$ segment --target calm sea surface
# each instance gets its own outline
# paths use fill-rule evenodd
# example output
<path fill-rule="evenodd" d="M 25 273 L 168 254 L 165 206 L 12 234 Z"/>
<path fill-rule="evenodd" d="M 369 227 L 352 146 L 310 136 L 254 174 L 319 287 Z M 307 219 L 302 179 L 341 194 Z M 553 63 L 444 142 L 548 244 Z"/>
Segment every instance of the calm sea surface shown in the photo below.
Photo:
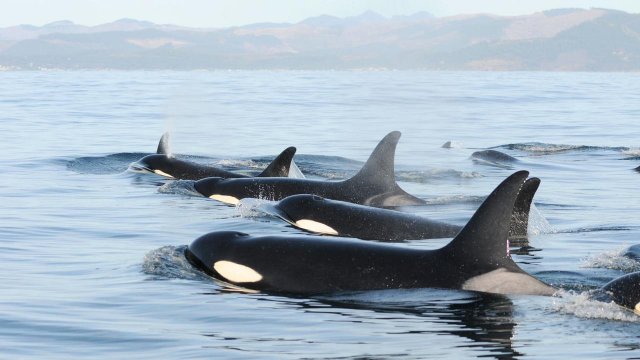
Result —
<path fill-rule="evenodd" d="M 626 272 L 640 270 L 640 263 L 621 256 L 626 247 L 640 243 L 640 173 L 633 170 L 640 165 L 640 74 L 411 72 L 104 72 L 0 72 L 0 173 L 0 358 L 92 359 L 225 358 L 231 359 L 464 358 L 552 358 L 615 359 L 640 357 L 640 317 L 615 306 L 589 299 L 589 291 Z M 402 210 L 464 225 L 485 196 L 510 173 L 524 168 L 542 180 L 531 216 L 528 247 L 512 248 L 515 261 L 528 272 L 562 289 L 557 297 L 491 296 L 467 292 L 429 289 L 343 293 L 317 297 L 288 297 L 230 289 L 193 270 L 181 253 L 186 244 L 212 230 L 237 230 L 256 235 L 300 232 L 250 206 L 230 207 L 193 194 L 189 181 L 174 181 L 126 171 L 128 164 L 155 150 L 162 132 L 172 132 L 172 151 L 178 155 L 240 171 L 257 171 L 287 146 L 297 146 L 296 164 L 308 178 L 342 179 L 355 174 L 380 139 L 393 129 L 403 132 L 396 154 L 396 174 L 403 189 L 428 201 L 428 205 Z M 473 151 L 494 148 L 520 160 L 510 165 L 472 161 Z M 436 248 L 448 243 L 448 239 L 410 241 L 396 246 Z M 454 148 L 440 147 L 451 140 Z"/>

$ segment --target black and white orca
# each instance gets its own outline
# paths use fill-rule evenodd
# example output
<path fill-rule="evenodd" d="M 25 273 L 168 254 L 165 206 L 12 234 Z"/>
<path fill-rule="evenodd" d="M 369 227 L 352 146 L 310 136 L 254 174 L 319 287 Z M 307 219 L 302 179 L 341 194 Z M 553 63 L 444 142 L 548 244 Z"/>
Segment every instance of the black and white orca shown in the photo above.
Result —
<path fill-rule="evenodd" d="M 188 180 L 197 180 L 210 177 L 231 178 L 248 178 L 249 176 L 224 170 L 213 166 L 207 166 L 193 162 L 183 160 L 170 156 L 168 149 L 169 134 L 165 133 L 161 138 L 157 149 L 156 154 L 147 155 L 138 161 L 130 164 L 129 169 L 136 172 L 145 172 L 152 173 L 169 178 Z M 296 151 L 296 147 L 289 147 L 276 157 L 258 177 L 287 177 L 289 173 L 290 168 L 293 157 Z"/>
<path fill-rule="evenodd" d="M 396 146 L 401 135 L 397 130 L 385 136 L 377 146 L 363 167 L 356 175 L 349 179 L 341 181 L 327 181 L 303 179 L 281 178 L 259 178 L 237 179 L 208 178 L 197 181 L 194 185 L 196 190 L 204 196 L 223 202 L 234 205 L 244 198 L 256 198 L 270 200 L 279 200 L 294 194 L 313 194 L 332 199 L 370 206 L 385 207 L 426 204 L 424 200 L 415 197 L 402 190 L 396 182 L 394 170 L 394 159 Z"/>
<path fill-rule="evenodd" d="M 508 243 L 509 225 L 516 199 L 528 175 L 527 171 L 520 171 L 507 178 L 490 194 L 466 225 L 448 245 L 436 250 L 426 250 L 411 248 L 396 244 L 389 244 L 353 239 L 316 236 L 275 236 L 255 237 L 241 232 L 227 231 L 209 233 L 193 241 L 184 252 L 191 264 L 220 280 L 249 289 L 264 291 L 297 294 L 314 294 L 346 291 L 409 288 L 450 288 L 504 294 L 524 294 L 551 295 L 557 290 L 529 275 L 510 258 Z"/>
<path fill-rule="evenodd" d="M 460 231 L 462 226 L 434 220 L 421 216 L 393 210 L 354 204 L 348 202 L 326 199 L 316 195 L 301 194 L 290 196 L 280 201 L 272 207 L 272 214 L 277 216 L 296 227 L 315 233 L 382 241 L 400 241 L 410 239 L 422 239 L 455 237 Z M 540 182 L 539 178 L 530 178 L 525 181 L 518 195 L 511 218 L 509 239 L 526 237 L 530 207 L 533 197 L 539 186 Z"/>

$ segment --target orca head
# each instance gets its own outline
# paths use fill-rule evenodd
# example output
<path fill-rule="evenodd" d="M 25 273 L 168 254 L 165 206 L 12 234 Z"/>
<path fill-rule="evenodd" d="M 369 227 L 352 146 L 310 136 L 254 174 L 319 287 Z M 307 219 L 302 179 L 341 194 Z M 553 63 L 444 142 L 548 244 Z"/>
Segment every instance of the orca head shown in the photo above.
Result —
<path fill-rule="evenodd" d="M 144 157 L 138 161 L 133 163 L 129 165 L 129 169 L 136 172 L 151 173 L 159 175 L 170 178 L 174 178 L 173 174 L 172 176 L 173 169 L 170 158 L 164 154 L 151 154 Z"/>
<path fill-rule="evenodd" d="M 278 202 L 276 206 L 290 221 L 295 222 L 302 219 L 306 219 L 315 214 L 316 214 L 326 201 L 323 197 L 317 195 L 305 194 L 299 194 L 290 196 Z"/>
<path fill-rule="evenodd" d="M 330 205 L 330 201 L 318 195 L 304 194 L 300 194 L 290 196 L 278 202 L 275 208 L 279 217 L 297 227 L 314 233 L 332 235 L 337 235 L 340 233 L 337 230 L 325 224 L 323 217 L 328 212 L 322 208 Z"/>
<path fill-rule="evenodd" d="M 194 185 L 195 190 L 204 196 L 227 204 L 234 205 L 238 204 L 240 199 L 231 195 L 222 195 L 220 190 L 218 191 L 220 183 L 224 183 L 226 179 L 219 177 L 211 177 L 202 179 L 195 182 Z"/>
<path fill-rule="evenodd" d="M 640 315 L 640 272 L 634 272 L 615 279 L 603 286 L 602 290 L 606 292 L 616 304 L 634 310 L 635 313 Z"/>
<path fill-rule="evenodd" d="M 247 238 L 251 238 L 251 236 L 245 233 L 234 231 L 219 231 L 207 234 L 200 237 L 195 240 L 186 248 L 184 253 L 186 258 L 193 266 L 206 273 L 214 277 L 236 283 L 252 283 L 262 281 L 262 275 L 250 267 L 239 263 L 233 257 L 233 252 L 237 242 Z"/>
<path fill-rule="evenodd" d="M 162 135 L 155 154 L 151 154 L 144 157 L 138 161 L 129 165 L 129 169 L 135 172 L 152 173 L 170 178 L 174 178 L 172 174 L 173 168 L 171 161 L 169 147 L 169 133 L 167 132 Z"/>

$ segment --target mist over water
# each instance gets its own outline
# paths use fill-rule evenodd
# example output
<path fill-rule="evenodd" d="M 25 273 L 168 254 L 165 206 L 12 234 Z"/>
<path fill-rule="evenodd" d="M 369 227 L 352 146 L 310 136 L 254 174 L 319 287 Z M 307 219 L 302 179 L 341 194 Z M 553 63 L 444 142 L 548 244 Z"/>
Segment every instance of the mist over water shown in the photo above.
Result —
<path fill-rule="evenodd" d="M 350 72 L 0 72 L 0 128 L 4 135 L 0 185 L 0 250 L 0 355 L 9 358 L 285 358 L 462 358 L 466 357 L 523 358 L 631 358 L 640 356 L 638 316 L 606 302 L 594 300 L 589 294 L 613 278 L 638 269 L 638 261 L 625 255 L 626 247 L 640 243 L 638 150 L 640 107 L 640 75 L 596 73 Z M 260 172 L 285 147 L 297 146 L 296 165 L 307 178 L 341 180 L 356 174 L 380 139 L 392 129 L 402 132 L 396 155 L 396 174 L 402 189 L 427 201 L 427 205 L 399 209 L 462 225 L 497 184 L 514 171 L 524 169 L 542 180 L 532 208 L 528 241 L 510 249 L 515 261 L 526 271 L 563 290 L 556 297 L 500 296 L 434 289 L 422 289 L 344 293 L 308 298 L 246 292 L 216 281 L 190 267 L 183 254 L 186 245 L 209 231 L 232 230 L 258 235 L 303 234 L 262 210 L 270 203 L 244 200 L 238 208 L 197 196 L 192 181 L 172 181 L 153 175 L 128 172 L 127 165 L 156 150 L 161 134 L 171 130 L 171 150 L 179 157 L 248 173 Z M 518 160 L 508 164 L 473 161 L 471 153 L 487 149 L 502 151 Z M 450 239 L 414 240 L 395 245 L 428 249 L 444 246 Z M 455 146 L 442 148 L 450 140 Z"/>

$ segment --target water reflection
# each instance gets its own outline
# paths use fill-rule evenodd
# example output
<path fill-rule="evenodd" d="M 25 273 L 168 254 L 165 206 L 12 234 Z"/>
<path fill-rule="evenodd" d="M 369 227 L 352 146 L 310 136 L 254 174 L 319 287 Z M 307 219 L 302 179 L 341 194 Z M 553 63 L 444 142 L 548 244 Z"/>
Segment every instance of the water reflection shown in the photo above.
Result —
<path fill-rule="evenodd" d="M 322 303 L 332 305 L 336 311 L 341 308 L 370 310 L 379 313 L 399 313 L 408 314 L 431 320 L 438 323 L 437 330 L 411 330 L 406 333 L 429 333 L 450 334 L 466 338 L 474 342 L 465 346 L 471 348 L 480 348 L 490 354 L 486 355 L 500 359 L 511 359 L 523 355 L 513 348 L 512 340 L 516 324 L 513 319 L 513 304 L 508 297 L 499 295 L 458 291 L 422 289 L 414 291 L 407 291 L 411 294 L 406 301 L 397 301 L 395 296 L 391 295 L 391 302 L 386 302 L 383 297 L 376 301 L 369 301 L 365 300 L 369 295 L 363 294 L 364 300 L 359 300 L 355 297 L 349 300 L 333 299 L 321 299 Z M 417 296 L 433 293 L 425 301 L 413 300 Z M 439 326 L 443 323 L 451 326 L 450 330 L 444 330 Z"/>
<path fill-rule="evenodd" d="M 341 317 L 340 322 L 354 323 L 361 327 L 370 323 L 376 333 L 382 332 L 387 336 L 400 336 L 406 339 L 415 339 L 421 335 L 452 335 L 469 340 L 456 347 L 482 353 L 482 357 L 501 359 L 514 359 L 524 355 L 513 348 L 513 339 L 517 325 L 513 318 L 514 306 L 511 300 L 506 296 L 453 290 L 431 289 L 412 289 L 410 290 L 392 290 L 344 293 L 336 295 L 310 298 L 269 296 L 264 294 L 254 294 L 259 300 L 279 303 L 276 307 L 284 305 L 288 308 L 298 309 L 314 317 L 321 313 Z M 237 293 L 239 288 L 226 288 L 223 283 L 217 283 L 222 286 L 217 295 Z M 385 357 L 402 357 L 408 354 L 386 354 Z M 363 356 L 370 358 L 371 354 L 366 353 L 367 349 L 363 349 Z M 332 324 L 336 321 L 332 316 Z"/>

